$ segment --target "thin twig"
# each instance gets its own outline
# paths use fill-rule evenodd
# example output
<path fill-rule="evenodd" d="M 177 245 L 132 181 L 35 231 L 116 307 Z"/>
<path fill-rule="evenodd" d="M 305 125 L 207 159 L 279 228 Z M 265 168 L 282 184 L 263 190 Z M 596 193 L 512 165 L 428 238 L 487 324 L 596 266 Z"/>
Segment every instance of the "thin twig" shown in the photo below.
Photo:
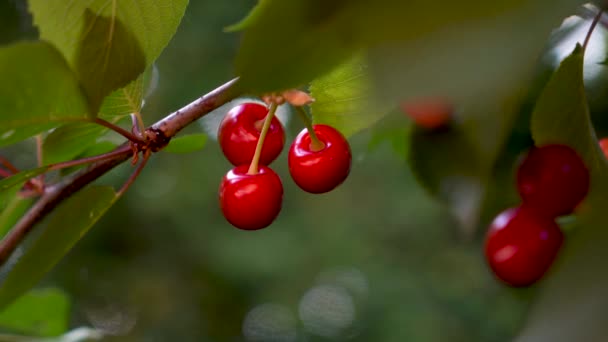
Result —
<path fill-rule="evenodd" d="M 151 154 L 151 150 L 146 150 L 144 153 L 143 159 L 128 179 L 117 193 L 118 196 L 122 196 L 129 188 L 137 178 L 147 163 Z"/>
<path fill-rule="evenodd" d="M 0 165 L 4 166 L 7 169 L 14 174 L 18 173 L 20 172 L 18 168 L 17 168 L 7 159 L 1 156 L 0 157 Z"/>
<path fill-rule="evenodd" d="M 122 145 L 110 152 L 90 157 L 83 158 L 75 160 L 53 164 L 49 165 L 49 171 L 63 169 L 76 166 L 83 165 L 114 158 L 121 155 L 127 151 L 132 151 L 131 147 L 127 144 L 128 145 Z"/>
<path fill-rule="evenodd" d="M 9 257 L 34 226 L 49 214 L 61 203 L 73 194 L 132 157 L 133 152 L 130 147 L 131 143 L 127 142 L 114 149 L 120 151 L 113 158 L 93 163 L 88 167 L 65 179 L 58 184 L 48 187 L 43 195 L 20 219 L 0 243 L 0 265 L 5 264 Z M 149 142 L 153 148 L 156 144 L 158 149 L 150 149 L 153 153 L 167 144 L 168 140 L 184 128 L 206 114 L 237 97 L 240 93 L 237 86 L 236 78 L 221 86 L 161 120 L 146 130 L 155 133 L 156 138 Z"/>
<path fill-rule="evenodd" d="M 139 137 L 124 129 L 112 123 L 107 121 L 100 118 L 95 118 L 93 121 L 98 124 L 110 129 L 115 132 L 121 135 L 127 139 L 133 142 L 143 144 L 143 140 Z"/>

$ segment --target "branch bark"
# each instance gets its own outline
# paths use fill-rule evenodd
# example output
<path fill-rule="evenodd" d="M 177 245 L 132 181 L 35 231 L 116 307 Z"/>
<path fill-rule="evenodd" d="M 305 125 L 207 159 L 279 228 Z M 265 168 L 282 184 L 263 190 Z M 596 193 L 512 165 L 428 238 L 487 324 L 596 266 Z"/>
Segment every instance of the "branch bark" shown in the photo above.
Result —
<path fill-rule="evenodd" d="M 113 150 L 117 154 L 112 158 L 94 163 L 85 169 L 47 189 L 44 194 L 15 225 L 0 243 L 0 266 L 5 264 L 9 257 L 33 228 L 37 224 L 56 208 L 59 204 L 78 191 L 124 162 L 130 159 L 133 153 L 128 141 Z M 150 140 L 149 145 L 152 152 L 160 151 L 178 132 L 213 110 L 230 101 L 241 94 L 238 88 L 237 78 L 228 82 L 169 115 L 146 129 L 145 133 Z"/>

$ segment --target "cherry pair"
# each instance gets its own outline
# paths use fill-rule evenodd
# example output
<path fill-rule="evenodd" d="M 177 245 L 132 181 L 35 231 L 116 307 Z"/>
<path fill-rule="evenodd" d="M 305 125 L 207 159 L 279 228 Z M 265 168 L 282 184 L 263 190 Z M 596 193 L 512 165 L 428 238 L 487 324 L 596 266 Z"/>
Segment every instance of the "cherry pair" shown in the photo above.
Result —
<path fill-rule="evenodd" d="M 585 197 L 589 189 L 590 176 L 587 168 L 577 153 L 569 146 L 553 144 L 532 149 L 518 168 L 517 177 L 517 186 L 523 203 L 518 207 L 508 209 L 497 216 L 490 226 L 485 243 L 485 252 L 488 263 L 498 278 L 512 286 L 528 286 L 539 280 L 552 264 L 563 242 L 563 233 L 555 221 L 558 216 L 570 214 Z"/>
<path fill-rule="evenodd" d="M 235 167 L 224 176 L 219 189 L 220 206 L 226 219 L 237 228 L 248 230 L 256 230 L 269 226 L 279 214 L 282 205 L 283 187 L 280 178 L 268 165 L 278 157 L 285 143 L 285 133 L 281 124 L 263 104 L 255 103 L 245 103 L 235 107 L 228 112 L 219 127 L 218 140 L 225 156 Z M 313 125 L 313 135 L 305 128 L 294 140 L 289 151 L 288 162 L 290 175 L 299 187 L 310 193 L 324 193 L 332 190 L 342 183 L 350 172 L 351 154 L 349 145 L 345 138 L 333 127 L 325 125 Z"/>

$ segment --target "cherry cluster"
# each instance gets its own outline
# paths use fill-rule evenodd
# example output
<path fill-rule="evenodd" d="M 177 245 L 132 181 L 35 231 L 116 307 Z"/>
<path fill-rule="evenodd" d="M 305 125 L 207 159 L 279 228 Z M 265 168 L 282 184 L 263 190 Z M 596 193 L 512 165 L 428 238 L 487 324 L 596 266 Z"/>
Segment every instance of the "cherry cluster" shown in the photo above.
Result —
<path fill-rule="evenodd" d="M 577 153 L 571 148 L 565 145 L 551 144 L 532 149 L 517 170 L 517 187 L 523 203 L 520 206 L 508 209 L 499 214 L 491 224 L 486 236 L 485 253 L 489 265 L 497 277 L 509 285 L 517 287 L 529 286 L 539 280 L 551 266 L 563 242 L 563 234 L 555 219 L 560 216 L 571 214 L 588 193 L 590 180 L 589 171 Z"/>
<path fill-rule="evenodd" d="M 218 134 L 218 140 L 225 157 L 235 166 L 222 179 L 219 190 L 220 207 L 226 219 L 237 228 L 245 230 L 257 230 L 269 226 L 278 215 L 282 207 L 283 187 L 280 177 L 268 166 L 279 156 L 285 144 L 285 133 L 282 124 L 274 116 L 274 109 L 259 103 L 250 102 L 238 105 L 230 110 L 221 122 Z M 351 150 L 346 138 L 332 126 L 318 124 L 314 125 L 308 124 L 306 129 L 299 133 L 291 145 L 288 157 L 289 172 L 295 183 L 304 191 L 317 194 L 331 191 L 343 182 L 350 172 L 351 160 Z"/>

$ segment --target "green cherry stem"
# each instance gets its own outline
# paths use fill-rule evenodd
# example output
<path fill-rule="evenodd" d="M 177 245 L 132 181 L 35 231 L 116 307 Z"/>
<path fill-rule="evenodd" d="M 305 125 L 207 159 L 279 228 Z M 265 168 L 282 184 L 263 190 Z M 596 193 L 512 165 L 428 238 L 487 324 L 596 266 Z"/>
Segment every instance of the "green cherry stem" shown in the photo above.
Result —
<path fill-rule="evenodd" d="M 310 119 L 305 111 L 302 106 L 297 106 L 296 109 L 300 117 L 305 125 L 311 139 L 310 147 L 311 151 L 316 152 L 321 150 L 325 148 L 325 144 L 319 140 L 314 130 L 311 119 Z"/>
<path fill-rule="evenodd" d="M 252 161 L 248 170 L 248 174 L 253 175 L 257 174 L 259 171 L 259 161 L 261 154 L 265 138 L 267 134 L 276 111 L 277 107 L 277 103 L 272 103 L 270 106 L 269 111 L 265 119 L 260 135 L 259 140 L 258 140 Z"/>

